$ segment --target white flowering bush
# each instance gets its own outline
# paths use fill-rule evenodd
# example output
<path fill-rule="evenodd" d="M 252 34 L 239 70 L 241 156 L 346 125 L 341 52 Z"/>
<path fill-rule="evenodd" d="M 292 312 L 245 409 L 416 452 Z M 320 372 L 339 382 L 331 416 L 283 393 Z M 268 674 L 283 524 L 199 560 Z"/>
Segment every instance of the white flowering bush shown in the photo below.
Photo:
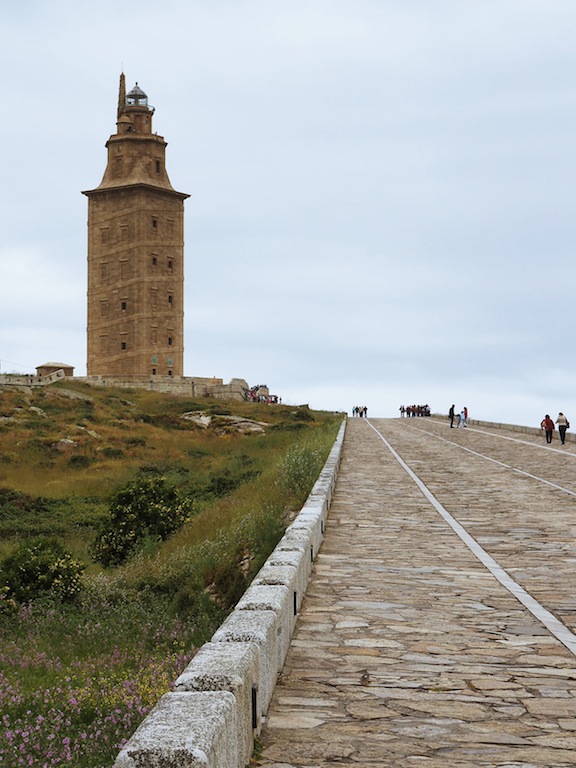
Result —
<path fill-rule="evenodd" d="M 146 538 L 164 540 L 188 520 L 192 509 L 192 500 L 173 487 L 168 485 L 164 478 L 148 478 L 130 483 L 122 488 L 112 497 L 109 510 L 110 516 L 99 533 L 92 548 L 94 558 L 106 566 L 118 565 L 126 561 Z"/>
<path fill-rule="evenodd" d="M 85 566 L 73 558 L 58 540 L 49 538 L 41 537 L 22 544 L 1 563 L 0 572 L 7 597 L 21 603 L 26 603 L 40 596 L 49 595 L 65 602 L 72 602 L 83 590 L 82 575 Z"/>

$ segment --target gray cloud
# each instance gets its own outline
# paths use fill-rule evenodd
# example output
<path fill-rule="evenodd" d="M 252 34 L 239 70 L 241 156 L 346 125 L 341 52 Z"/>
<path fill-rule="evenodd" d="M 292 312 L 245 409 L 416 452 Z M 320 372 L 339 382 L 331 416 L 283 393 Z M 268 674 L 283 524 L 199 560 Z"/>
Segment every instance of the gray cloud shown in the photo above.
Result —
<path fill-rule="evenodd" d="M 543 411 L 571 410 L 575 367 L 571 350 L 571 297 L 575 276 L 572 188 L 576 167 L 573 84 L 575 6 L 567 0 L 395 1 L 198 2 L 178 0 L 122 6 L 108 0 L 91 7 L 65 0 L 11 4 L 1 10 L 0 66 L 12 75 L 4 83 L 0 139 L 5 148 L 2 196 L 3 240 L 0 251 L 0 363 L 2 370 L 30 370 L 47 359 L 63 359 L 85 372 L 86 201 L 79 192 L 99 184 L 106 161 L 104 144 L 114 129 L 118 76 L 123 65 L 129 83 L 138 80 L 156 108 L 155 129 L 168 140 L 168 167 L 173 186 L 192 195 L 186 206 L 186 374 L 244 377 L 252 383 L 267 383 L 287 400 L 340 410 L 365 401 L 373 415 L 395 415 L 400 401 L 429 401 L 436 411 L 455 403 L 484 418 L 539 423 Z"/>

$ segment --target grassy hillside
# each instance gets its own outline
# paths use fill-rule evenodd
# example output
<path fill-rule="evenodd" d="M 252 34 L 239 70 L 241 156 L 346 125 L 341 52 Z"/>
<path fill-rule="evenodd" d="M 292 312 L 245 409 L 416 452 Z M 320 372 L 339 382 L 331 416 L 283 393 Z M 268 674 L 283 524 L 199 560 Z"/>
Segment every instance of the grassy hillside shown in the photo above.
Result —
<path fill-rule="evenodd" d="M 0 763 L 9 765 L 23 757 L 25 764 L 70 765 L 80 768 L 109 765 L 122 743 L 229 611 L 279 539 L 287 523 L 303 503 L 335 438 L 342 417 L 301 408 L 174 397 L 146 391 L 97 388 L 69 380 L 41 389 L 0 388 L 0 711 Z M 169 537 L 147 534 L 139 540 L 124 563 L 108 568 L 93 558 L 95 538 L 115 525 L 112 502 L 123 488 L 152 488 L 156 482 L 185 501 L 186 519 Z M 82 587 L 75 599 L 64 603 L 52 592 L 24 604 L 9 605 L 1 591 L 8 572 L 6 563 L 38 536 L 53 536 L 82 567 Z M 261 433 L 243 434 L 231 415 L 266 424 Z M 207 428 L 184 416 L 192 413 L 212 418 Z"/>
<path fill-rule="evenodd" d="M 101 516 L 111 493 L 137 476 L 161 474 L 178 486 L 198 491 L 213 479 L 226 474 L 236 476 L 249 467 L 259 466 L 269 455 L 299 441 L 302 436 L 320 430 L 334 421 L 332 415 L 283 406 L 246 403 L 224 403 L 206 399 L 191 400 L 147 391 L 101 388 L 68 381 L 44 388 L 0 388 L 0 529 L 0 556 L 12 547 L 14 538 L 51 532 L 72 541 L 76 536 L 85 540 Z M 201 411 L 209 415 L 234 414 L 269 424 L 264 435 L 222 434 L 222 423 L 203 429 L 182 418 L 183 413 Z"/>

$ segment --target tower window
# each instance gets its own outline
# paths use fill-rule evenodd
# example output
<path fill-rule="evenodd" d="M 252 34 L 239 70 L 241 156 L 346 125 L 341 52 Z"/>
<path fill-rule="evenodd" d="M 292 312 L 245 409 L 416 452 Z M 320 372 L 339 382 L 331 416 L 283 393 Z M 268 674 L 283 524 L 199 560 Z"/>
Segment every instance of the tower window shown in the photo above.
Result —
<path fill-rule="evenodd" d="M 100 314 L 102 318 L 104 318 L 108 317 L 109 312 L 109 308 L 108 301 L 102 301 L 100 304 Z"/>
<path fill-rule="evenodd" d="M 160 160 L 156 160 L 155 166 L 156 168 L 156 173 L 159 174 L 160 174 L 161 170 L 161 162 Z"/>
<path fill-rule="evenodd" d="M 171 346 L 173 345 L 173 339 L 170 335 L 168 338 L 168 345 Z"/>
<path fill-rule="evenodd" d="M 174 260 L 170 259 L 168 261 L 168 269 L 169 271 L 173 271 L 173 261 Z"/>
<path fill-rule="evenodd" d="M 157 257 L 156 255 L 152 255 L 151 260 L 152 265 L 154 268 L 157 264 Z"/>
<path fill-rule="evenodd" d="M 172 376 L 173 374 L 172 370 L 169 370 L 168 372 L 168 376 Z"/>
<path fill-rule="evenodd" d="M 126 350 L 127 348 L 127 342 L 124 340 L 122 340 L 121 343 L 121 348 L 122 350 Z"/>
<path fill-rule="evenodd" d="M 154 368 L 152 370 L 152 375 L 156 375 L 157 370 L 158 369 Z"/>
<path fill-rule="evenodd" d="M 169 293 L 167 298 L 168 300 L 168 304 L 171 306 L 173 306 L 173 294 Z"/>
<path fill-rule="evenodd" d="M 121 310 L 122 312 L 126 311 L 127 307 L 127 302 L 126 300 L 122 300 L 121 303 Z"/>
<path fill-rule="evenodd" d="M 153 217 L 151 221 L 153 233 L 158 231 L 158 219 L 154 217 Z"/>

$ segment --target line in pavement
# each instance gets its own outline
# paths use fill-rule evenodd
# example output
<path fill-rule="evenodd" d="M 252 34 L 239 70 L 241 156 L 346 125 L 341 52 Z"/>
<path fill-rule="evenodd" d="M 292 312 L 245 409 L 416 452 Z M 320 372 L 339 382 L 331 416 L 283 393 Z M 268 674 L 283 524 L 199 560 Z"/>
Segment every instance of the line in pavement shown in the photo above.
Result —
<path fill-rule="evenodd" d="M 406 463 L 374 425 L 366 418 L 367 423 L 371 427 L 398 462 L 415 483 L 423 494 L 471 551 L 502 585 L 569 650 L 576 656 L 576 635 L 570 630 L 516 582 L 478 543 L 466 530 L 461 524 L 456 521 Z"/>
<path fill-rule="evenodd" d="M 564 456 L 568 456 L 572 458 L 576 458 L 576 454 L 568 450 L 564 450 L 533 442 L 495 433 L 472 427 L 467 427 L 467 431 L 473 432 L 500 439 L 519 443 L 539 449 L 558 453 Z"/>
<path fill-rule="evenodd" d="M 424 433 L 448 444 L 470 453 L 514 472 L 531 478 L 576 497 L 576 492 L 540 477 L 520 469 L 512 466 L 486 455 L 436 434 L 427 430 L 415 427 L 418 431 Z M 520 443 L 525 441 L 516 441 Z M 533 445 L 529 443 L 527 445 Z"/>

